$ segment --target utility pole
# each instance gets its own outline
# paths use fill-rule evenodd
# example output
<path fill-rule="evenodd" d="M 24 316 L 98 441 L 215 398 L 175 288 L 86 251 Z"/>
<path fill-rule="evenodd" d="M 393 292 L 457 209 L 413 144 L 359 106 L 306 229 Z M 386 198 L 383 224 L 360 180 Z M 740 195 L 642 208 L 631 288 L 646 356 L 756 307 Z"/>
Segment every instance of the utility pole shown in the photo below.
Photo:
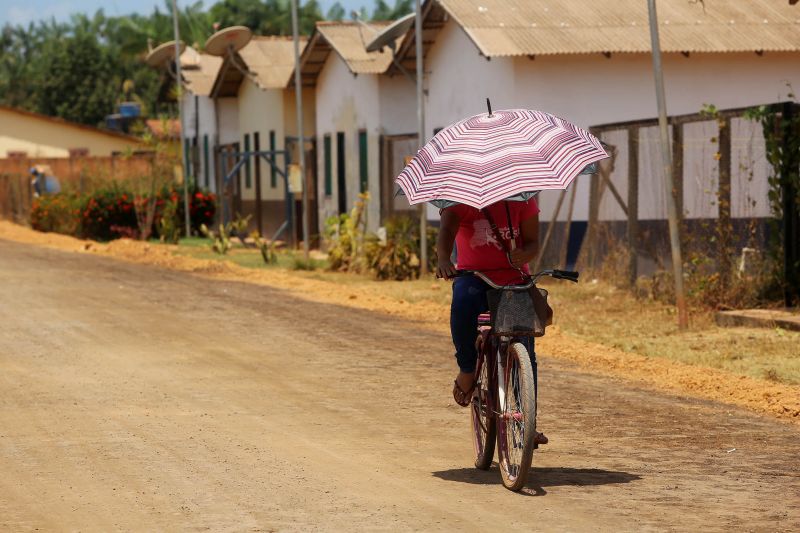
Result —
<path fill-rule="evenodd" d="M 300 173 L 302 186 L 302 205 L 303 215 L 302 220 L 303 242 L 304 259 L 308 264 L 310 252 L 309 231 L 310 220 L 308 183 L 306 178 L 305 145 L 303 122 L 302 90 L 300 66 L 300 56 L 298 10 L 298 0 L 292 0 L 291 4 L 294 48 L 295 60 L 295 72 L 294 70 L 297 116 L 297 123 Z"/>
<path fill-rule="evenodd" d="M 185 234 L 187 238 L 191 236 L 191 227 L 189 203 L 188 180 L 188 155 L 186 149 L 185 131 L 183 117 L 183 93 L 180 54 L 179 26 L 178 19 L 177 0 L 172 0 L 173 22 L 175 49 L 176 81 L 178 91 L 178 103 L 180 130 L 180 147 L 182 155 L 183 167 L 184 200 L 185 222 Z"/>
<path fill-rule="evenodd" d="M 678 325 L 681 330 L 688 328 L 688 314 L 686 306 L 683 283 L 682 257 L 679 237 L 678 216 L 672 180 L 672 164 L 669 137 L 660 44 L 656 6 L 655 0 L 648 0 L 649 19 L 657 101 L 659 117 L 660 139 L 663 167 L 663 174 L 666 191 L 667 210 L 675 289 L 676 302 L 678 314 Z"/>
<path fill-rule="evenodd" d="M 416 73 L 417 105 L 418 131 L 418 140 L 420 150 L 425 144 L 424 94 L 423 89 L 423 68 L 422 17 L 421 0 L 416 0 L 415 29 Z M 428 274 L 427 232 L 427 207 L 426 203 L 421 203 L 420 208 L 420 275 L 423 276 Z"/>

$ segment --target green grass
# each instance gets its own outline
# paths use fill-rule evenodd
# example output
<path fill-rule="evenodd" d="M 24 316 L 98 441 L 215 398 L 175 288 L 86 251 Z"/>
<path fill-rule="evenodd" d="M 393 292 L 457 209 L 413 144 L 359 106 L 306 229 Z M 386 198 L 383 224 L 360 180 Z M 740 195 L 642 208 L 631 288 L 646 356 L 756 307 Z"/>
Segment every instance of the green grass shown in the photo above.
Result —
<path fill-rule="evenodd" d="M 311 271 L 327 268 L 327 261 L 312 258 L 308 264 L 303 260 L 302 254 L 285 250 L 277 251 L 277 263 L 269 264 L 265 263 L 259 250 L 255 248 L 246 248 L 236 241 L 232 249 L 225 255 L 218 254 L 211 249 L 212 240 L 202 237 L 182 238 L 172 253 L 177 255 L 186 256 L 205 260 L 228 261 L 243 267 L 260 269 L 277 268 Z"/>

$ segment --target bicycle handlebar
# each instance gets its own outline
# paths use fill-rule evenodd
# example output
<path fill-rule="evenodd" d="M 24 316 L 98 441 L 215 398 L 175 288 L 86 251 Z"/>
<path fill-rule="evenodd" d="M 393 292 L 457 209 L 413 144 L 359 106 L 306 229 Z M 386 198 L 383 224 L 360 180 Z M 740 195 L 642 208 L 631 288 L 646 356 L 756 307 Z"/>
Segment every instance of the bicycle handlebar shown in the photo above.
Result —
<path fill-rule="evenodd" d="M 460 277 L 466 275 L 476 275 L 490 286 L 495 289 L 525 290 L 533 286 L 541 276 L 550 276 L 556 279 L 561 279 L 571 281 L 577 283 L 579 276 L 579 272 L 554 269 L 548 269 L 540 272 L 531 277 L 528 283 L 521 285 L 509 285 L 505 286 L 496 284 L 483 273 L 478 271 L 462 270 L 457 271 L 456 277 Z"/>

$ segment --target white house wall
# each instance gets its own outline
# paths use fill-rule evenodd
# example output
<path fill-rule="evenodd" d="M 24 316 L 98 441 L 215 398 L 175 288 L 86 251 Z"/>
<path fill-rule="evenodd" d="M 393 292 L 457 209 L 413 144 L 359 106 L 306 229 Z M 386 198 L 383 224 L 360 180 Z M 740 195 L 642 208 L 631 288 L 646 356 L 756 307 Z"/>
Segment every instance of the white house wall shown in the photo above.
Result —
<path fill-rule="evenodd" d="M 391 77 L 384 75 L 378 76 L 380 104 L 380 122 L 384 134 L 390 135 L 407 134 L 416 134 L 418 128 L 417 121 L 416 84 L 404 75 L 397 74 Z"/>
<path fill-rule="evenodd" d="M 370 229 L 376 229 L 380 216 L 380 181 L 379 168 L 380 110 L 379 83 L 377 75 L 364 75 L 354 76 L 336 53 L 331 53 L 318 78 L 316 88 L 316 130 L 318 142 L 318 166 L 320 178 L 318 182 L 318 202 L 321 228 L 327 218 L 338 213 L 337 163 L 337 132 L 343 132 L 345 137 L 346 206 L 348 210 L 352 208 L 359 192 L 359 157 L 358 134 L 360 130 L 367 130 L 368 174 L 368 188 L 370 195 L 368 218 Z M 324 156 L 323 141 L 325 133 L 331 135 L 332 181 L 332 195 L 326 197 L 324 187 Z"/>
<path fill-rule="evenodd" d="M 214 190 L 216 182 L 215 176 L 214 147 L 216 128 L 215 106 L 213 99 L 207 96 L 199 96 L 186 91 L 183 98 L 183 109 L 184 131 L 187 139 L 192 140 L 197 136 L 197 144 L 199 152 L 199 161 L 198 178 L 199 184 L 203 187 Z M 204 141 L 208 142 L 208 164 L 206 169 L 206 159 L 204 151 Z"/>
<path fill-rule="evenodd" d="M 239 104 L 238 108 L 239 116 L 238 122 L 239 128 L 238 142 L 244 151 L 244 136 L 249 134 L 250 150 L 255 150 L 254 135 L 258 131 L 260 147 L 262 151 L 270 149 L 270 132 L 274 131 L 276 150 L 283 150 L 285 142 L 284 115 L 284 102 L 283 89 L 259 89 L 252 80 L 244 79 L 240 87 L 238 96 Z M 261 170 L 261 192 L 262 200 L 283 200 L 285 195 L 283 179 L 278 175 L 273 188 L 271 184 L 271 177 L 270 166 L 262 159 L 260 164 Z M 250 171 L 251 179 L 248 188 L 244 168 L 242 172 L 242 199 L 247 200 L 255 200 L 255 159 L 250 160 Z M 277 158 L 278 166 L 283 166 L 283 158 Z"/>
<path fill-rule="evenodd" d="M 234 97 L 227 97 L 216 99 L 216 110 L 218 118 L 219 137 L 218 144 L 228 144 L 237 142 L 239 139 L 239 119 L 238 100 Z"/>
<path fill-rule="evenodd" d="M 445 126 L 468 116 L 485 111 L 485 99 L 489 96 L 495 109 L 520 108 L 542 109 L 585 127 L 657 117 L 651 58 L 646 54 L 613 54 L 609 59 L 601 54 L 548 56 L 486 59 L 459 26 L 450 19 L 439 33 L 426 58 L 427 81 L 426 117 L 428 136 L 435 127 Z M 728 53 L 720 54 L 664 55 L 664 73 L 669 115 L 697 113 L 708 103 L 721 109 L 743 107 L 785 100 L 788 91 L 787 84 L 800 87 L 800 70 L 794 68 L 800 55 L 789 53 Z M 755 216 L 765 216 L 762 183 L 749 179 L 749 172 L 737 170 L 735 161 L 732 167 L 734 195 L 746 188 L 748 196 L 758 196 L 748 204 L 733 197 L 734 216 L 751 213 Z M 653 190 L 640 200 L 640 218 L 661 218 L 665 212 L 659 168 L 654 163 L 652 176 L 640 171 L 640 191 L 645 187 Z M 685 183 L 685 194 L 693 216 L 709 216 L 712 209 L 706 207 L 708 179 Z M 755 177 L 761 180 L 765 173 L 761 156 L 763 148 L 746 146 L 742 136 L 747 136 L 746 126 L 737 125 L 742 134 L 733 140 L 735 157 L 744 160 L 751 156 L 756 159 Z M 573 218 L 580 221 L 588 218 L 588 176 L 578 177 L 578 193 Z M 642 128 L 643 155 L 657 162 L 658 154 L 653 132 Z M 540 195 L 541 219 L 549 219 L 558 196 L 558 192 L 545 192 Z M 566 201 L 558 220 L 566 220 Z"/>

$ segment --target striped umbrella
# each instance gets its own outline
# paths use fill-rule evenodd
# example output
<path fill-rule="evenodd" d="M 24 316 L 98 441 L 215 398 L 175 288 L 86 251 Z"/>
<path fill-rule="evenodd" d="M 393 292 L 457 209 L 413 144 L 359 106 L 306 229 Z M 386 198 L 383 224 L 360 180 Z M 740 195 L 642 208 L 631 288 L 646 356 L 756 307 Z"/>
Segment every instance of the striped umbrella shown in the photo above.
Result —
<path fill-rule="evenodd" d="M 608 156 L 595 136 L 565 120 L 540 111 L 520 109 L 491 112 L 479 114 L 456 123 L 440 131 L 420 150 L 395 180 L 411 205 L 429 201 L 440 206 L 454 202 L 466 204 L 479 209 L 505 199 L 547 189 L 566 189 L 575 178 L 588 167 Z"/>

